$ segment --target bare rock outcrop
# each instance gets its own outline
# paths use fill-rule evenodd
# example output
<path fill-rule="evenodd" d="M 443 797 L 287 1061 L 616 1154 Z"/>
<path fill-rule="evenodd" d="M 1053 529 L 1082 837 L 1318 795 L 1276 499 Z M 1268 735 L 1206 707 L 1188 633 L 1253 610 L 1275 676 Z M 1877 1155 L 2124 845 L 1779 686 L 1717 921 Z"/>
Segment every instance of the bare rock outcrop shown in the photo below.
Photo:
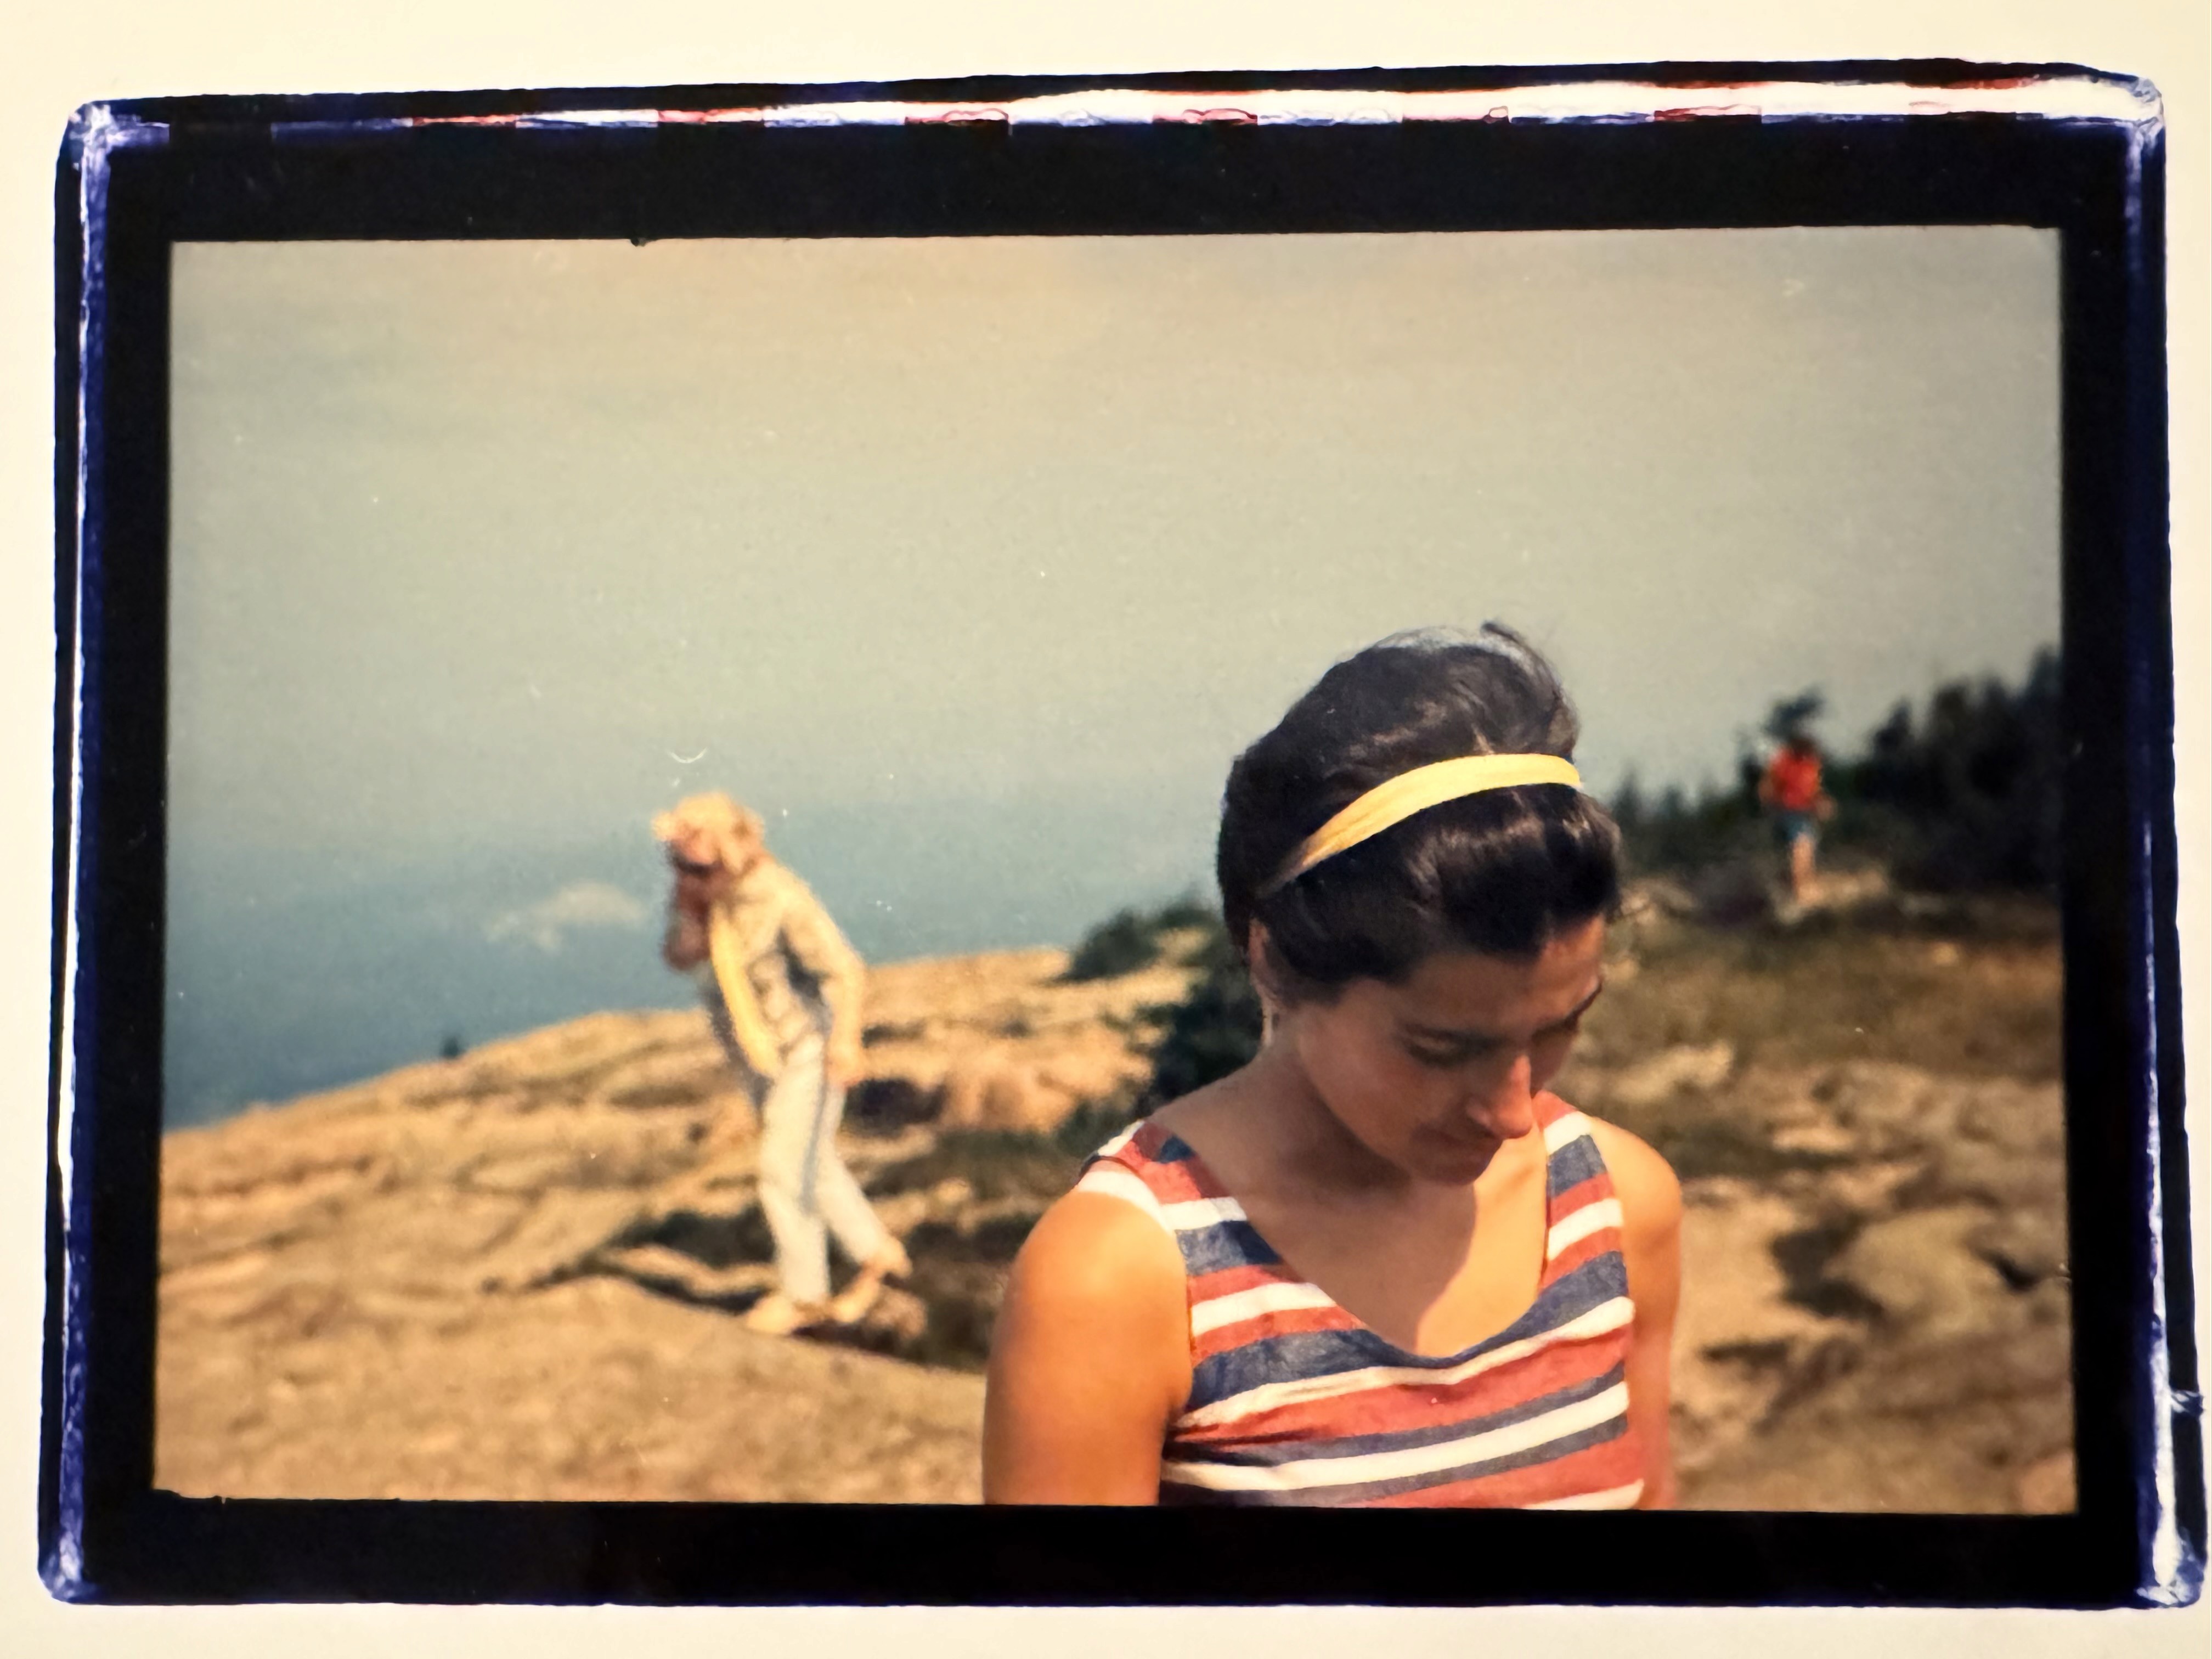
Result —
<path fill-rule="evenodd" d="M 757 1338 L 730 1317 L 769 1285 L 771 1252 L 753 1194 L 754 1125 L 702 1013 L 687 1012 L 598 1014 L 164 1139 L 156 1395 L 156 1482 L 194 1494 L 963 1502 L 975 1498 L 981 1377 L 912 1358 L 970 1356 L 985 1340 L 1005 1261 L 1043 1200 L 988 1194 L 957 1176 L 896 1178 L 878 1196 L 895 1231 L 932 1246 L 921 1290 L 894 1291 L 836 1345 Z M 927 1121 L 950 1112 L 953 1127 L 1039 1132 L 1143 1074 L 1138 1011 L 1180 994 L 1185 972 L 1171 966 L 1085 986 L 1060 983 L 1066 954 L 1047 951 L 888 965 L 872 975 L 868 1082 L 842 1149 L 864 1184 L 914 1166 L 941 1138 Z M 868 1091 L 906 1107 L 869 1122 Z"/>
<path fill-rule="evenodd" d="M 1063 954 L 1036 951 L 878 969 L 870 990 L 867 1082 L 857 1091 L 840 1147 L 917 1268 L 859 1328 L 799 1342 L 754 1337 L 733 1317 L 771 1283 L 771 1249 L 754 1188 L 754 1126 L 697 1012 L 601 1014 L 164 1139 L 155 1448 L 157 1483 L 181 1492 L 234 1495 L 966 1501 L 975 1498 L 983 1355 L 1012 1254 L 1080 1159 L 1062 1125 L 1078 1104 L 1127 1099 L 1143 1073 L 1141 1010 L 1180 995 L 1188 971 L 1170 966 L 1084 985 L 1062 982 Z M 1861 1058 L 1803 1060 L 1806 982 L 1659 949 L 1613 963 L 1608 1006 L 1560 1090 L 1653 1141 L 1684 1179 L 1683 1295 L 1676 1336 L 1674 1430 L 1685 1502 L 1710 1508 L 2043 1511 L 2073 1503 L 2063 1117 L 2055 1080 L 1933 1064 L 1993 985 L 2032 1012 L 2056 979 L 2028 957 L 1937 943 L 1882 947 L 1825 983 L 1887 985 L 1905 962 L 1967 1009 Z M 2021 1017 L 2005 1015 L 1986 1051 L 2014 1053 Z"/>
<path fill-rule="evenodd" d="M 1671 1061 L 1666 1051 L 1612 1073 L 1586 1067 L 1577 1079 L 1588 1109 L 1638 1127 L 1669 1154 L 1684 1179 L 1683 1301 L 1676 1336 L 1674 1431 L 1686 1504 L 1704 1507 L 2017 1510 L 2070 1508 L 2071 1433 L 2062 1103 L 2057 1084 L 1942 1074 L 1880 1060 L 1810 1068 L 1752 1065 L 1705 1089 L 1686 1052 Z"/>

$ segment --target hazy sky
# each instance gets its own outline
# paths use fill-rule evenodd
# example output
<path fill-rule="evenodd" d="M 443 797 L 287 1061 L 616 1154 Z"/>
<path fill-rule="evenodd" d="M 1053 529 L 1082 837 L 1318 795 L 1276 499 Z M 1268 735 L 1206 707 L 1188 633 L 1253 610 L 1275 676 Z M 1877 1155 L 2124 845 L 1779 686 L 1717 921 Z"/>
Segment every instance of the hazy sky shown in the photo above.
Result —
<path fill-rule="evenodd" d="M 970 860 L 1062 813 L 1068 859 L 1125 859 L 1133 888 L 1200 870 L 1226 762 L 1333 659 L 1397 628 L 1508 619 L 1553 654 L 1583 713 L 1585 774 L 1608 792 L 1631 765 L 1654 783 L 1725 773 L 1736 736 L 1776 696 L 1817 683 L 1831 696 L 1830 740 L 1849 746 L 1897 699 L 1967 671 L 2015 675 L 2057 629 L 2057 259 L 2049 234 L 1980 228 L 1204 238 L 186 246 L 175 262 L 172 842 L 412 859 L 618 831 L 690 789 L 726 787 L 769 813 L 945 808 Z M 1085 823 L 1158 825 L 1094 846 Z"/>

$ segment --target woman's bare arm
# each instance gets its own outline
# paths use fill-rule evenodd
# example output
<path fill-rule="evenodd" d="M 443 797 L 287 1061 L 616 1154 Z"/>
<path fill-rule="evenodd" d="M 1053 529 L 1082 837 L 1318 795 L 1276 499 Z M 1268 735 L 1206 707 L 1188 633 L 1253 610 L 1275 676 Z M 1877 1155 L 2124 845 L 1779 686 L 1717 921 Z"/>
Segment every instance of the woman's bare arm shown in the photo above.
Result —
<path fill-rule="evenodd" d="M 698 877 L 678 872 L 669 904 L 662 950 L 665 963 L 672 969 L 687 972 L 708 957 L 708 912 L 711 902 L 707 884 Z"/>
<path fill-rule="evenodd" d="M 1680 1236 L 1681 1201 L 1679 1182 L 1665 1160 L 1642 1139 L 1613 1125 L 1594 1120 L 1594 1132 L 1622 1206 L 1624 1254 L 1636 1316 L 1627 1368 L 1631 1419 L 1646 1455 L 1642 1508 L 1671 1508 L 1676 1495 L 1669 1438 L 1671 1344 L 1680 1287 Z"/>
<path fill-rule="evenodd" d="M 997 1323 L 988 1379 L 983 1449 L 983 1491 L 987 1503 L 1146 1504 L 1158 1502 L 1161 1451 L 1167 1431 L 1188 1396 L 1190 1382 L 1187 1291 L 1182 1261 L 1173 1237 L 1153 1216 L 1111 1194 L 1079 1191 L 1064 1196 L 1040 1220 L 1016 1259 Z"/>

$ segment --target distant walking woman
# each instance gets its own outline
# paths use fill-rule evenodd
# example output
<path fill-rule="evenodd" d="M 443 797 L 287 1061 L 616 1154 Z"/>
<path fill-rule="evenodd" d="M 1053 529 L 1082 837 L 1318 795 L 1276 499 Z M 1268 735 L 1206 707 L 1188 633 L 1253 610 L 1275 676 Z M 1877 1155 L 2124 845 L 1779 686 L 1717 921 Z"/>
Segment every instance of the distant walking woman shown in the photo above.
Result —
<path fill-rule="evenodd" d="M 1261 992 L 1267 1035 L 1255 1060 L 1109 1141 L 1032 1231 L 1013 1267 L 988 1376 L 983 1474 L 988 1500 L 1021 1503 L 1653 1507 L 1670 1503 L 1668 1348 L 1677 1291 L 1680 1189 L 1664 1162 L 1634 1135 L 1587 1117 L 1547 1091 L 1602 986 L 1605 923 L 1618 902 L 1617 832 L 1570 764 L 1577 725 L 1552 671 L 1518 635 L 1492 624 L 1475 638 L 1398 635 L 1338 664 L 1232 767 L 1217 854 L 1224 919 Z"/>
<path fill-rule="evenodd" d="M 676 878 L 663 956 L 671 967 L 696 973 L 714 1026 L 750 1093 L 761 1101 L 760 1201 L 775 1242 L 780 1287 L 749 1310 L 745 1322 L 757 1331 L 783 1335 L 815 1323 L 855 1322 L 872 1306 L 886 1279 L 911 1271 L 905 1251 L 872 1211 L 835 1146 L 847 1088 L 860 1075 L 864 965 L 804 882 L 766 852 L 759 819 L 722 793 L 690 797 L 653 819 L 654 834 L 665 845 Z M 830 1299 L 827 1245 L 831 1236 L 860 1268 L 846 1291 Z"/>

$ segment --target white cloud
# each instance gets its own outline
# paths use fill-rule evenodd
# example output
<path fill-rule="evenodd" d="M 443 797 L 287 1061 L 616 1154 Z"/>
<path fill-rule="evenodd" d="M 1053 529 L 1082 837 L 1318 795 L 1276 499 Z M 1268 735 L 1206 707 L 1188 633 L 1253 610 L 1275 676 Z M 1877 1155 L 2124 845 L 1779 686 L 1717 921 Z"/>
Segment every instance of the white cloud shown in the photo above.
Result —
<path fill-rule="evenodd" d="M 502 915 L 488 925 L 486 937 L 495 941 L 519 939 L 549 954 L 560 951 L 568 931 L 590 929 L 633 930 L 644 925 L 647 908 L 630 894 L 603 882 L 585 881 L 573 884 L 534 903 Z"/>

